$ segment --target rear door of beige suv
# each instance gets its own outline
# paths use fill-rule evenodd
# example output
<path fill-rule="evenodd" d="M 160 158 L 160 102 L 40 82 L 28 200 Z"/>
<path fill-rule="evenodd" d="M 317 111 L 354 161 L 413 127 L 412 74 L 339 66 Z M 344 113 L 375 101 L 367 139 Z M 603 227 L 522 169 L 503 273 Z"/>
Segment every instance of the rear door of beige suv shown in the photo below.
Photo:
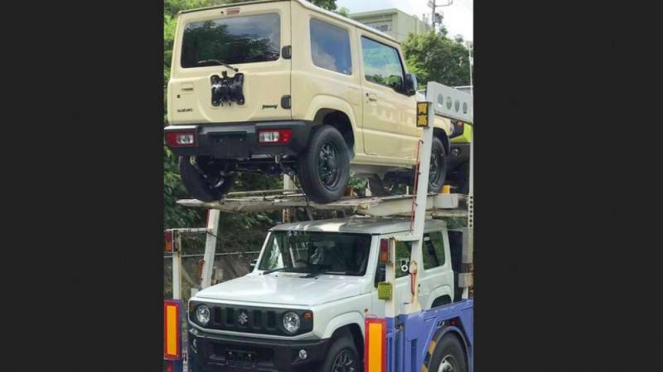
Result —
<path fill-rule="evenodd" d="M 282 106 L 282 98 L 291 94 L 290 78 L 291 70 L 291 59 L 283 54 L 283 48 L 291 45 L 291 5 L 289 1 L 252 3 L 184 12 L 180 14 L 173 53 L 171 76 L 168 87 L 168 119 L 171 124 L 199 124 L 291 119 L 291 108 Z M 212 97 L 212 80 L 214 76 L 222 77 L 225 72 L 231 78 L 237 73 L 219 62 L 236 67 L 244 75 L 243 92 L 246 101 L 242 104 L 214 104 Z"/>
<path fill-rule="evenodd" d="M 403 85 L 406 71 L 396 43 L 381 40 L 375 35 L 364 30 L 358 29 L 362 74 L 363 117 L 364 143 L 367 154 L 392 158 L 387 161 L 392 164 L 410 164 L 415 156 L 417 136 L 415 121 L 415 98 L 398 91 L 394 87 Z"/>

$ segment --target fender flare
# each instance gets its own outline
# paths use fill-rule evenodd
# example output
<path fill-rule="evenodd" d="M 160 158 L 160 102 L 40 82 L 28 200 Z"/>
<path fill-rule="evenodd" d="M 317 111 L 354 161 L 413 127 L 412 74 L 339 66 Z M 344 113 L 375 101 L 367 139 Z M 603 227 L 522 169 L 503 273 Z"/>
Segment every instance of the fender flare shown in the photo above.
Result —
<path fill-rule="evenodd" d="M 357 311 L 353 311 L 339 315 L 333 318 L 329 321 L 322 337 L 323 339 L 327 339 L 331 338 L 335 331 L 347 325 L 356 324 L 360 327 L 362 335 L 364 335 L 364 317 L 361 313 Z"/>
<path fill-rule="evenodd" d="M 426 309 L 428 309 L 432 308 L 432 305 L 435 299 L 442 296 L 447 295 L 451 298 L 452 302 L 454 300 L 453 295 L 454 295 L 451 287 L 446 285 L 439 287 L 432 291 L 428 296 L 427 306 Z"/>

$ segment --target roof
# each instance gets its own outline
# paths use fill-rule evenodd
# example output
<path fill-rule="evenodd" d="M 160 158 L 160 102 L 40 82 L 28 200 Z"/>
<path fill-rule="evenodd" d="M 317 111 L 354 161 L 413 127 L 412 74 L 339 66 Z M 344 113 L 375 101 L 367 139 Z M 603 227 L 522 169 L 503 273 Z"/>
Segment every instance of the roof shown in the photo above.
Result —
<path fill-rule="evenodd" d="M 352 13 L 348 15 L 352 18 L 360 18 L 377 16 L 382 15 L 387 15 L 396 14 L 400 12 L 401 13 L 408 15 L 410 15 L 396 8 L 389 8 L 391 9 L 386 9 L 369 11 L 353 13 Z"/>
<path fill-rule="evenodd" d="M 253 4 L 265 3 L 283 1 L 295 1 L 306 8 L 321 13 L 339 20 L 345 22 L 369 32 L 387 39 L 398 44 L 401 44 L 396 39 L 389 35 L 366 25 L 349 18 L 316 6 L 308 1 L 300 0 L 258 0 L 254 1 L 249 1 L 242 3 L 226 4 L 202 8 L 191 9 L 180 11 L 181 14 L 207 10 L 221 8 L 243 6 Z"/>
<path fill-rule="evenodd" d="M 297 222 L 278 225 L 272 228 L 271 231 L 298 231 L 321 232 L 356 233 L 371 234 L 383 234 L 401 232 L 405 232 L 410 230 L 411 222 L 410 218 L 384 218 L 376 219 L 368 217 L 349 217 L 351 218 Z M 425 231 L 442 228 L 446 225 L 444 221 L 440 220 L 427 219 L 425 222 Z"/>

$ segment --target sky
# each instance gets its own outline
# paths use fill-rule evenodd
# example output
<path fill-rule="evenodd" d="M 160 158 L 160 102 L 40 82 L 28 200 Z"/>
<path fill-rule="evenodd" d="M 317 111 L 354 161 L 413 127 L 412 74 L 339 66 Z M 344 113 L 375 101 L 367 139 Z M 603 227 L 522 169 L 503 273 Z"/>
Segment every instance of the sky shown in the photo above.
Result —
<path fill-rule="evenodd" d="M 463 36 L 464 40 L 473 40 L 473 0 L 436 0 L 437 5 L 444 4 L 453 1 L 452 5 L 438 8 L 437 12 L 442 13 L 444 17 L 442 22 L 449 32 L 448 36 L 453 37 L 459 34 Z M 337 0 L 336 3 L 338 8 L 344 7 L 349 9 L 351 13 L 396 8 L 409 14 L 415 15 L 421 19 L 424 13 L 431 14 L 431 8 L 427 6 L 428 0 Z"/>

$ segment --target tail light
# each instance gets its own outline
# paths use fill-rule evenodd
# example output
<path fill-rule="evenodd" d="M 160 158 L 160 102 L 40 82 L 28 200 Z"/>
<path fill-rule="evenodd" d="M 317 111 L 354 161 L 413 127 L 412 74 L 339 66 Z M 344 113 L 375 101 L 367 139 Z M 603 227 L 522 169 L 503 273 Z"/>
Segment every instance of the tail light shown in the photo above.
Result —
<path fill-rule="evenodd" d="M 464 123 L 461 121 L 451 121 L 451 122 L 453 126 L 453 135 L 454 137 L 463 134 L 464 130 Z"/>
<path fill-rule="evenodd" d="M 173 232 L 170 230 L 169 230 L 165 232 L 165 251 L 168 252 L 172 252 L 173 250 Z"/>
<path fill-rule="evenodd" d="M 170 132 L 166 133 L 166 142 L 169 146 L 173 147 L 190 146 L 195 146 L 195 132 L 191 131 L 189 132 Z"/>
<path fill-rule="evenodd" d="M 379 262 L 382 264 L 386 264 L 389 260 L 389 239 L 381 239 L 380 242 L 380 247 Z"/>
<path fill-rule="evenodd" d="M 259 143 L 266 144 L 284 144 L 289 142 L 292 136 L 292 129 L 270 129 L 268 130 L 260 130 L 258 133 L 258 137 Z"/>

